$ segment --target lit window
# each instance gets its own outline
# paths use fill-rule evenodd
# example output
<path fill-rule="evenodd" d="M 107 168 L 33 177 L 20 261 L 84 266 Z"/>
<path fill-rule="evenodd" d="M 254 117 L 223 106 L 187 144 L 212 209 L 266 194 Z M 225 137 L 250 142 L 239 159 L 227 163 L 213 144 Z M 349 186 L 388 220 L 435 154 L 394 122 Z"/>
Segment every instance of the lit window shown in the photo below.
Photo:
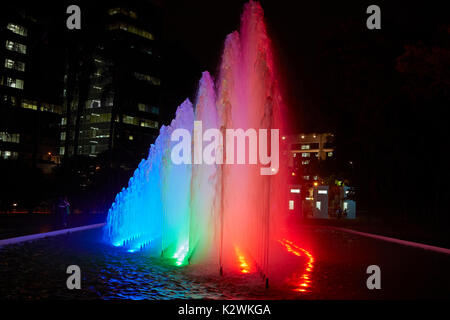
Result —
<path fill-rule="evenodd" d="M 158 123 L 157 121 L 147 120 L 142 120 L 140 126 L 141 124 L 141 127 L 155 128 L 156 130 L 158 127 Z"/>
<path fill-rule="evenodd" d="M 8 23 L 7 28 L 9 30 L 16 34 L 18 34 L 22 36 L 27 36 L 27 29 L 25 27 L 15 24 L 11 23 Z"/>
<path fill-rule="evenodd" d="M 9 160 L 13 160 L 18 158 L 18 154 L 17 152 L 9 151 L 1 151 L 0 149 L 0 159 Z"/>
<path fill-rule="evenodd" d="M 343 204 L 343 209 L 346 210 L 348 209 L 348 204 L 349 203 L 345 202 Z"/>
<path fill-rule="evenodd" d="M 159 108 L 141 103 L 138 103 L 138 107 L 139 111 L 144 112 L 156 114 L 159 114 Z"/>
<path fill-rule="evenodd" d="M 294 200 L 289 200 L 289 210 L 294 210 Z"/>
<path fill-rule="evenodd" d="M 303 176 L 304 181 L 305 180 L 309 180 L 311 178 L 307 175 L 305 176 Z"/>
<path fill-rule="evenodd" d="M 19 61 L 15 61 L 10 59 L 5 59 L 5 68 L 13 69 L 16 70 L 21 71 L 25 71 L 25 63 Z"/>
<path fill-rule="evenodd" d="M 67 123 L 67 118 L 66 117 L 62 117 L 61 120 L 61 125 L 66 125 Z"/>
<path fill-rule="evenodd" d="M 88 119 L 90 122 L 91 123 L 106 123 L 111 121 L 111 113 L 98 114 L 96 113 L 91 113 Z"/>
<path fill-rule="evenodd" d="M 13 78 L 7 77 L 6 85 L 12 88 L 21 89 L 23 89 L 24 85 L 24 81 L 19 79 L 15 79 Z"/>
<path fill-rule="evenodd" d="M 134 117 L 126 115 L 123 118 L 123 122 L 127 124 L 134 125 L 139 125 L 139 121 Z"/>
<path fill-rule="evenodd" d="M 147 75 L 135 72 L 137 73 L 133 74 L 135 75 L 136 79 L 146 81 L 152 83 L 154 85 L 159 86 L 161 82 L 159 78 L 154 77 Z"/>
<path fill-rule="evenodd" d="M 310 145 L 302 145 L 301 148 L 303 150 L 309 150 L 310 149 Z"/>
<path fill-rule="evenodd" d="M 22 108 L 34 110 L 38 110 L 37 102 L 36 101 L 22 100 L 21 105 Z"/>
<path fill-rule="evenodd" d="M 101 107 L 101 101 L 99 100 L 91 100 L 89 104 L 89 100 L 88 102 L 88 106 L 91 108 L 97 108 Z"/>
<path fill-rule="evenodd" d="M 137 19 L 137 15 L 134 11 L 128 10 L 121 8 L 113 8 L 108 10 L 109 15 L 113 15 L 120 14 L 130 17 L 134 19 Z"/>
<path fill-rule="evenodd" d="M 310 157 L 310 153 L 302 153 L 302 157 Z"/>
<path fill-rule="evenodd" d="M 300 193 L 300 189 L 291 189 L 290 192 L 293 193 Z"/>
<path fill-rule="evenodd" d="M 41 111 L 50 112 L 60 114 L 62 114 L 62 107 L 58 105 L 55 105 L 46 103 L 42 103 L 41 106 Z"/>
<path fill-rule="evenodd" d="M 61 132 L 60 136 L 60 140 L 63 141 L 67 140 L 66 139 L 66 132 Z"/>
<path fill-rule="evenodd" d="M 146 31 L 130 25 L 121 22 L 111 25 L 110 25 L 106 28 L 109 30 L 123 30 L 137 35 L 150 40 L 154 40 L 154 38 L 152 34 Z"/>
<path fill-rule="evenodd" d="M 302 165 L 308 165 L 310 161 L 308 160 L 304 160 L 303 162 L 302 160 Z"/>
<path fill-rule="evenodd" d="M 328 152 L 328 157 L 332 157 L 333 156 L 333 152 Z"/>
<path fill-rule="evenodd" d="M 327 194 L 327 190 L 318 190 L 318 194 Z"/>
<path fill-rule="evenodd" d="M 20 134 L 11 134 L 7 132 L 0 132 L 0 141 L 5 142 L 15 143 L 19 143 L 20 141 Z"/>
<path fill-rule="evenodd" d="M 321 210 L 321 202 L 320 201 L 316 201 L 316 208 L 319 210 Z"/>
<path fill-rule="evenodd" d="M 135 139 L 134 138 L 131 134 L 129 137 L 130 142 L 131 141 Z"/>
<path fill-rule="evenodd" d="M 26 49 L 27 49 L 26 45 L 21 44 L 13 41 L 7 40 L 6 43 L 6 49 L 24 54 L 26 54 Z"/>
<path fill-rule="evenodd" d="M 59 149 L 59 153 L 60 155 L 64 155 L 65 153 L 65 147 L 60 147 Z"/>

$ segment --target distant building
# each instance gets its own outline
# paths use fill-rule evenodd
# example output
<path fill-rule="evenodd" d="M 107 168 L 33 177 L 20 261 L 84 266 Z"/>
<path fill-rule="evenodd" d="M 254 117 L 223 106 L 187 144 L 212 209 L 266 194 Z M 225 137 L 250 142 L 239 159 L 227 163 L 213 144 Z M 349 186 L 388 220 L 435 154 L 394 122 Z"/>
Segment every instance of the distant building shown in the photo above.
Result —
<path fill-rule="evenodd" d="M 319 218 L 339 217 L 346 218 L 355 218 L 356 205 L 351 196 L 352 189 L 347 186 L 337 185 L 327 185 L 331 182 L 326 180 L 327 177 L 323 176 L 324 168 L 330 165 L 329 161 L 333 160 L 335 150 L 333 133 L 306 133 L 281 137 L 289 152 L 289 164 L 290 176 L 288 208 L 291 213 L 304 217 Z"/>
<path fill-rule="evenodd" d="M 97 6 L 96 21 L 91 21 L 93 34 L 81 34 L 72 54 L 72 61 L 68 58 L 64 89 L 65 113 L 62 119 L 61 140 L 65 142 L 60 149 L 60 154 L 69 157 L 77 155 L 96 157 L 103 153 L 111 151 L 119 157 L 117 163 L 133 168 L 136 161 L 147 156 L 149 147 L 157 137 L 160 125 L 161 90 L 160 49 L 160 11 L 145 1 L 110 1 L 101 6 Z"/>
<path fill-rule="evenodd" d="M 333 143 L 334 139 L 334 135 L 331 133 L 311 133 L 307 134 L 300 134 L 285 136 L 284 139 L 290 151 L 289 166 L 291 170 L 292 180 L 302 184 L 307 183 L 313 183 L 313 181 L 318 181 L 320 177 L 318 170 L 318 164 L 320 161 L 324 161 L 333 157 L 334 147 Z"/>
<path fill-rule="evenodd" d="M 61 57 L 61 51 L 54 43 L 51 33 L 51 28 L 47 21 L 31 12 L 2 7 L 0 15 L 0 160 L 15 160 L 41 168 L 48 173 L 59 161 L 59 127 L 62 111 L 62 71 L 59 75 L 57 69 L 49 67 Z"/>

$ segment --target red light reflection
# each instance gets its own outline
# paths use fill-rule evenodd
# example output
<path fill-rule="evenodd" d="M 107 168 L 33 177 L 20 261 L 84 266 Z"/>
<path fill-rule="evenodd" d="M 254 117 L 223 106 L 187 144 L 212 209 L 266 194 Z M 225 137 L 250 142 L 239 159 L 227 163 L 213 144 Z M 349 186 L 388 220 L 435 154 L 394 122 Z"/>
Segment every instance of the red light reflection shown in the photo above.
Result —
<path fill-rule="evenodd" d="M 292 254 L 299 257 L 303 255 L 307 257 L 307 262 L 305 272 L 300 276 L 299 281 L 298 288 L 295 289 L 295 291 L 302 292 L 307 292 L 307 288 L 310 286 L 311 280 L 311 275 L 313 268 L 314 258 L 310 252 L 298 246 L 291 241 L 286 239 L 278 240 L 282 246 L 284 246 L 287 251 Z"/>

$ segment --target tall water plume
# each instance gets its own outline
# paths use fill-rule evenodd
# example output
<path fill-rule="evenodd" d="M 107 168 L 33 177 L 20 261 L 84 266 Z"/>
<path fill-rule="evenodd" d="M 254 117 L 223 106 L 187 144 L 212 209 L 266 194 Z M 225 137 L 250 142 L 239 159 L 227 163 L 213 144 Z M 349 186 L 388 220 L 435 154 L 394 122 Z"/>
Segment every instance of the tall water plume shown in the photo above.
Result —
<path fill-rule="evenodd" d="M 173 256 L 179 265 L 184 264 L 187 256 L 199 261 L 205 257 L 214 257 L 220 267 L 235 269 L 237 254 L 241 260 L 244 255 L 265 275 L 269 275 L 269 244 L 276 233 L 280 230 L 280 222 L 287 209 L 285 170 L 283 154 L 280 149 L 280 161 L 279 170 L 273 169 L 275 175 L 261 175 L 261 168 L 268 165 L 250 164 L 250 152 L 256 153 L 260 158 L 267 153 L 258 146 L 258 140 L 265 139 L 270 143 L 272 138 L 279 139 L 278 132 L 270 129 L 282 129 L 282 102 L 275 71 L 271 47 L 264 21 L 263 11 L 259 3 L 251 1 L 244 6 L 239 33 L 235 31 L 226 37 L 218 78 L 215 82 L 207 71 L 202 74 L 195 103 L 195 116 L 189 100 L 179 107 L 175 119 L 170 126 L 161 128 L 159 137 L 150 149 L 149 157 L 141 162 L 126 188 L 117 197 L 109 212 L 106 236 L 113 244 L 135 246 L 152 241 L 154 246 L 160 246 L 165 255 Z M 176 165 L 171 162 L 170 153 L 176 142 L 170 141 L 170 136 L 175 128 L 186 128 L 193 138 L 192 165 Z M 233 137 L 227 135 L 227 129 L 243 129 L 249 133 L 244 164 L 230 164 L 230 155 L 238 153 L 237 147 L 229 148 L 228 144 Z M 223 163 L 198 163 L 203 151 L 211 151 L 212 140 L 216 143 L 215 156 L 223 156 Z M 219 141 L 200 135 L 208 129 L 219 129 L 223 140 Z M 201 131 L 197 122 L 194 130 L 194 120 L 201 121 Z M 267 150 L 273 156 L 279 150 Z M 251 130 L 257 133 L 252 137 Z"/>

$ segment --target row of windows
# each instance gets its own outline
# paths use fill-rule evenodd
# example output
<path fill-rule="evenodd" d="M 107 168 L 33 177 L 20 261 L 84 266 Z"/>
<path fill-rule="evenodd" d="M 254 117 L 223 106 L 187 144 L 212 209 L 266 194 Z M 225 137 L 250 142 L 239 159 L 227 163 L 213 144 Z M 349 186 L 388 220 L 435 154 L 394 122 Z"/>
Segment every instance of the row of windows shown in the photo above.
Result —
<path fill-rule="evenodd" d="M 9 30 L 16 34 L 23 36 L 27 36 L 27 28 L 24 27 L 16 24 L 10 23 L 8 23 L 7 28 Z"/>
<path fill-rule="evenodd" d="M 10 40 L 7 40 L 6 43 L 6 49 L 24 54 L 26 54 L 27 48 L 27 46 L 23 44 L 18 43 Z"/>
<path fill-rule="evenodd" d="M 90 129 L 86 131 L 86 137 L 84 138 L 95 138 L 99 139 L 104 138 L 108 138 L 110 137 L 109 133 L 109 129 L 102 129 L 95 127 L 90 127 Z"/>
<path fill-rule="evenodd" d="M 109 15 L 113 15 L 120 14 L 127 16 L 134 19 L 137 19 L 137 14 L 133 11 L 122 8 L 113 8 L 108 10 Z"/>
<path fill-rule="evenodd" d="M 158 128 L 158 122 L 156 121 L 151 120 L 143 119 L 136 117 L 125 115 L 123 117 L 123 123 L 138 126 L 152 128 Z M 90 123 L 102 123 L 109 122 L 111 119 L 111 113 L 107 113 L 101 114 L 91 113 L 93 114 L 88 115 L 86 119 L 90 121 Z M 65 121 L 65 118 L 61 119 Z M 116 119 L 117 123 L 118 119 Z M 62 123 L 63 125 L 66 123 Z"/>
<path fill-rule="evenodd" d="M 38 110 L 38 107 L 36 102 L 30 101 L 22 101 L 21 106 L 23 108 L 34 110 Z"/>
<path fill-rule="evenodd" d="M 160 79 L 158 78 L 143 74 L 135 72 L 134 76 L 135 74 L 136 79 L 146 81 L 151 83 L 154 85 L 159 86 L 161 83 Z"/>
<path fill-rule="evenodd" d="M 25 71 L 25 64 L 24 62 L 16 61 L 12 60 L 7 58 L 6 60 L 5 58 L 5 65 L 4 63 L 5 68 L 13 69 L 19 71 Z"/>
<path fill-rule="evenodd" d="M 306 158 L 312 157 L 311 156 L 312 152 L 303 152 L 302 154 L 301 152 L 301 157 Z M 327 152 L 327 156 L 330 157 L 332 157 L 333 156 L 333 152 Z M 314 153 L 317 158 L 319 155 L 319 153 L 315 152 L 317 153 Z M 295 158 L 297 154 L 295 152 L 293 155 L 294 159 Z"/>
<path fill-rule="evenodd" d="M 147 105 L 142 103 L 138 103 L 138 107 L 139 111 L 144 112 L 156 114 L 159 114 L 159 108 L 154 106 Z"/>
<path fill-rule="evenodd" d="M 18 158 L 18 152 L 8 151 L 6 151 L 0 150 L 0 159 L 9 160 L 14 160 Z"/>
<path fill-rule="evenodd" d="M 102 107 L 102 104 L 100 99 L 90 99 L 92 100 L 87 100 L 86 104 L 86 108 L 89 109 L 98 108 Z M 113 105 L 114 98 L 115 97 L 111 94 L 106 97 L 104 102 L 106 107 L 109 107 Z"/>
<path fill-rule="evenodd" d="M 41 111 L 50 112 L 58 114 L 62 114 L 63 113 L 62 106 L 58 105 L 51 104 L 47 103 L 41 103 Z"/>
<path fill-rule="evenodd" d="M 24 80 L 12 78 L 10 77 L 3 78 L 5 77 L 1 77 L 0 80 L 0 84 L 3 85 L 13 88 L 19 89 L 23 89 L 24 87 Z"/>
<path fill-rule="evenodd" d="M 92 123 L 101 123 L 110 122 L 111 120 L 111 113 L 104 113 L 102 114 L 92 113 L 89 115 L 87 115 L 87 120 L 91 121 L 89 122 Z"/>
<path fill-rule="evenodd" d="M 29 100 L 23 99 L 20 104 L 20 107 L 37 111 L 38 109 L 40 110 L 46 112 L 50 112 L 60 114 L 62 114 L 62 107 L 59 105 L 50 104 L 45 102 L 41 103 L 40 109 L 39 109 L 38 104 L 36 101 Z M 17 98 L 13 96 L 3 95 L 2 99 L 4 103 L 9 103 L 14 106 L 18 105 L 17 104 Z"/>
<path fill-rule="evenodd" d="M 158 123 L 157 121 L 147 120 L 141 120 L 141 124 L 139 124 L 143 127 L 158 129 Z"/>
<path fill-rule="evenodd" d="M 138 28 L 134 26 L 124 23 L 120 22 L 107 27 L 108 30 L 123 30 L 134 34 L 150 40 L 154 40 L 154 39 L 153 35 L 149 32 Z"/>
<path fill-rule="evenodd" d="M 7 132 L 0 132 L 0 141 L 4 142 L 19 143 L 20 141 L 20 134 L 11 134 Z"/>
<path fill-rule="evenodd" d="M 300 149 L 303 150 L 318 149 L 319 147 L 319 143 L 311 143 L 307 144 L 297 143 L 291 145 L 291 150 L 296 150 Z"/>
<path fill-rule="evenodd" d="M 41 110 L 42 111 L 55 113 L 59 114 L 62 114 L 62 107 L 58 105 L 55 105 L 47 103 L 41 103 L 40 111 Z M 21 107 L 26 109 L 37 110 L 39 109 L 38 104 L 36 101 L 24 100 L 21 103 Z"/>
<path fill-rule="evenodd" d="M 157 129 L 158 127 L 158 122 L 156 121 L 151 120 L 143 119 L 136 117 L 126 115 L 124 116 L 123 117 L 123 122 L 127 124 L 133 125 L 150 128 L 153 128 Z"/>
<path fill-rule="evenodd" d="M 157 107 L 142 103 L 138 103 L 138 110 L 142 112 L 150 113 L 158 115 L 159 113 L 159 108 Z M 93 100 L 89 100 L 85 103 L 88 109 L 100 108 L 101 106 L 101 100 L 97 99 L 91 99 Z M 113 96 L 106 98 L 106 106 L 112 106 L 113 102 Z"/>
<path fill-rule="evenodd" d="M 313 180 L 318 180 L 318 176 L 314 176 L 312 177 L 308 175 L 306 175 L 302 177 L 304 178 L 302 179 L 306 180 L 310 180 L 311 177 Z"/>

